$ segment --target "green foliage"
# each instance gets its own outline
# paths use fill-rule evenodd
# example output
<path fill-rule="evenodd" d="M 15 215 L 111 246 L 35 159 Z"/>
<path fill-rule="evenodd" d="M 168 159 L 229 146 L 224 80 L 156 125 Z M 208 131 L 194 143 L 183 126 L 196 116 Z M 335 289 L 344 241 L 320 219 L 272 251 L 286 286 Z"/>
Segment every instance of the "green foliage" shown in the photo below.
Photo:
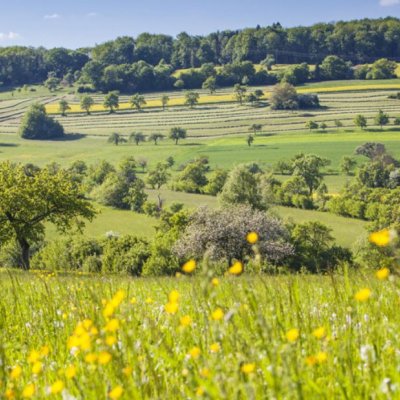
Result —
<path fill-rule="evenodd" d="M 379 110 L 379 111 L 374 120 L 376 124 L 377 125 L 379 125 L 383 130 L 383 126 L 387 125 L 389 122 L 389 115 L 384 113 L 382 110 Z"/>
<path fill-rule="evenodd" d="M 248 135 L 246 139 L 246 141 L 249 147 L 251 146 L 251 145 L 254 141 L 254 136 L 252 135 Z"/>
<path fill-rule="evenodd" d="M 87 112 L 88 115 L 90 115 L 90 110 L 94 104 L 94 100 L 91 96 L 87 95 L 86 95 L 82 97 L 80 103 L 80 107 Z"/>
<path fill-rule="evenodd" d="M 326 57 L 323 61 L 320 66 L 320 73 L 322 78 L 326 80 L 330 80 L 351 79 L 352 75 L 351 65 L 339 57 L 334 55 Z"/>
<path fill-rule="evenodd" d="M 366 117 L 360 114 L 356 116 L 354 120 L 354 124 L 358 127 L 362 129 L 365 129 L 367 126 L 367 121 Z"/>
<path fill-rule="evenodd" d="M 185 93 L 185 105 L 189 106 L 189 108 L 193 109 L 196 104 L 197 106 L 200 97 L 199 93 L 193 91 L 189 91 Z"/>
<path fill-rule="evenodd" d="M 310 130 L 311 131 L 315 129 L 318 129 L 319 128 L 319 124 L 317 122 L 313 121 L 312 122 L 311 120 L 306 122 L 306 128 Z"/>
<path fill-rule="evenodd" d="M 153 189 L 159 189 L 168 182 L 169 176 L 170 178 L 170 174 L 168 171 L 168 165 L 164 163 L 159 162 L 155 167 L 155 168 L 149 171 L 146 181 Z"/>
<path fill-rule="evenodd" d="M 263 201 L 261 193 L 260 180 L 259 176 L 249 171 L 249 168 L 245 165 L 238 165 L 230 171 L 219 197 L 221 204 L 226 205 L 235 205 L 242 204 L 249 205 L 255 209 L 265 210 L 267 206 Z"/>
<path fill-rule="evenodd" d="M 45 107 L 40 104 L 33 104 L 23 116 L 18 132 L 21 137 L 25 139 L 38 139 L 42 140 L 60 138 L 64 136 L 64 130 L 61 124 L 50 117 L 46 113 Z"/>
<path fill-rule="evenodd" d="M 234 93 L 235 97 L 240 104 L 241 106 L 243 103 L 247 90 L 246 86 L 245 86 L 238 83 L 234 85 Z"/>
<path fill-rule="evenodd" d="M 271 100 L 271 108 L 275 110 L 296 109 L 299 107 L 297 93 L 295 88 L 291 84 L 287 83 L 282 83 L 275 86 L 272 93 Z"/>
<path fill-rule="evenodd" d="M 52 222 L 59 230 L 63 232 L 76 226 L 78 229 L 82 228 L 84 219 L 93 219 L 95 213 L 92 207 L 82 196 L 80 187 L 73 181 L 68 173 L 61 169 L 56 172 L 49 171 L 46 167 L 31 174 L 27 174 L 23 165 L 4 162 L 0 164 L 0 188 L 2 195 L 0 199 L 0 238 L 3 243 L 12 240 L 16 240 L 20 246 L 24 269 L 30 269 L 29 254 L 31 245 L 41 239 L 44 233 L 44 222 Z"/>
<path fill-rule="evenodd" d="M 165 136 L 163 134 L 157 133 L 153 133 L 149 135 L 148 139 L 149 141 L 153 141 L 155 145 L 157 145 L 159 140 L 162 140 Z"/>
<path fill-rule="evenodd" d="M 117 109 L 119 108 L 119 96 L 117 91 L 114 91 L 107 94 L 104 99 L 103 105 L 104 107 L 109 109 L 110 111 L 110 113 L 112 113 Z"/>
<path fill-rule="evenodd" d="M 141 111 L 143 105 L 147 104 L 144 96 L 139 94 L 138 92 L 131 97 L 130 101 L 132 108 L 136 108 L 139 111 Z"/>
<path fill-rule="evenodd" d="M 217 88 L 216 78 L 214 76 L 210 76 L 203 82 L 202 87 L 202 88 L 209 91 L 210 93 L 211 94 L 215 93 L 215 92 Z"/>
<path fill-rule="evenodd" d="M 109 136 L 109 137 L 107 141 L 109 142 L 107 143 L 111 143 L 117 146 L 122 143 L 126 143 L 127 141 L 123 136 L 115 132 Z"/>
<path fill-rule="evenodd" d="M 186 129 L 178 127 L 174 127 L 170 129 L 169 136 L 170 139 L 174 140 L 176 145 L 177 145 L 179 140 L 181 139 L 185 139 L 187 137 L 187 133 Z"/>
<path fill-rule="evenodd" d="M 389 59 L 382 58 L 374 62 L 366 75 L 366 79 L 387 79 L 396 78 L 396 72 L 397 66 L 396 62 L 387 60 Z"/>
<path fill-rule="evenodd" d="M 50 92 L 51 92 L 55 91 L 58 87 L 60 83 L 60 79 L 57 78 L 53 76 L 51 76 L 44 82 L 44 86 L 48 88 Z"/>
<path fill-rule="evenodd" d="M 70 110 L 71 108 L 66 100 L 62 99 L 59 103 L 59 110 L 62 116 L 66 116 L 66 111 Z"/>
<path fill-rule="evenodd" d="M 357 162 L 354 158 L 347 156 L 343 156 L 340 165 L 340 171 L 343 173 L 348 176 L 352 175 L 353 171 L 357 164 Z"/>
<path fill-rule="evenodd" d="M 119 273 L 123 272 L 132 275 L 137 276 L 141 275 L 143 267 L 150 255 L 149 243 L 143 239 L 133 236 L 127 235 L 125 236 L 108 238 L 103 244 L 102 263 L 102 272 L 115 273 Z"/>
<path fill-rule="evenodd" d="M 331 230 L 327 227 L 319 222 L 308 222 L 303 224 L 295 225 L 292 230 L 291 234 L 292 242 L 294 246 L 296 256 L 292 258 L 291 267 L 297 270 L 303 267 L 313 272 L 321 272 L 335 268 L 342 263 L 351 263 L 351 253 L 349 250 L 333 245 L 333 238 L 331 234 Z"/>
<path fill-rule="evenodd" d="M 206 174 L 209 168 L 207 164 L 200 159 L 188 163 L 180 174 L 176 178 L 172 184 L 172 188 L 177 191 L 182 191 L 190 193 L 202 193 L 204 186 L 206 186 L 208 182 Z"/>
<path fill-rule="evenodd" d="M 139 145 L 140 142 L 145 142 L 146 137 L 145 136 L 143 133 L 139 132 L 134 132 L 130 134 L 129 139 L 130 142 L 134 142 L 137 145 Z"/>
<path fill-rule="evenodd" d="M 323 175 L 321 171 L 322 168 L 330 165 L 330 160 L 324 158 L 316 155 L 310 154 L 305 155 L 303 154 L 298 154 L 293 161 L 293 175 L 299 176 L 303 178 L 309 190 L 309 195 L 311 196 L 313 192 L 320 184 L 323 179 Z"/>
<path fill-rule="evenodd" d="M 208 178 L 208 182 L 206 186 L 204 188 L 204 192 L 211 195 L 215 196 L 221 192 L 224 186 L 228 176 L 228 172 L 226 170 L 220 169 L 215 169 Z"/>

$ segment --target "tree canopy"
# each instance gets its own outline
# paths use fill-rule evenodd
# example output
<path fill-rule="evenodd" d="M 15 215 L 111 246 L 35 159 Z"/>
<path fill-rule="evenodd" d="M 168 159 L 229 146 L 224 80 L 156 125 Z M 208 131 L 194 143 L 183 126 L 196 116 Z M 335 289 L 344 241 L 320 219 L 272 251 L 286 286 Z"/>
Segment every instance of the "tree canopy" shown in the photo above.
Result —
<path fill-rule="evenodd" d="M 46 222 L 52 223 L 62 232 L 75 226 L 81 230 L 85 219 L 91 220 L 95 214 L 94 210 L 88 201 L 83 198 L 81 190 L 78 184 L 72 180 L 70 174 L 66 171 L 61 169 L 57 171 L 47 168 L 40 169 L 36 168 L 27 170 L 24 165 L 7 162 L 0 162 L 0 190 L 2 194 L 0 198 L 0 237 L 2 241 L 16 240 L 21 250 L 23 269 L 30 269 L 30 248 L 32 244 L 38 242 L 43 236 Z"/>
<path fill-rule="evenodd" d="M 28 110 L 23 117 L 19 129 L 19 135 L 25 139 L 44 139 L 42 140 L 59 138 L 64 136 L 64 129 L 62 125 L 47 115 L 45 106 L 41 104 L 33 104 Z"/>

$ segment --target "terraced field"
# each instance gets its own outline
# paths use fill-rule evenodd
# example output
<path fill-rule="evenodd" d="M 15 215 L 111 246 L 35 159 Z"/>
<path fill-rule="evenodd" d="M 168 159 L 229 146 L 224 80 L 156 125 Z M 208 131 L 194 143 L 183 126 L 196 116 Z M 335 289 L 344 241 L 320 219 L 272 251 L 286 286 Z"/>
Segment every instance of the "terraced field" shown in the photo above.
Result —
<path fill-rule="evenodd" d="M 326 122 L 329 128 L 333 128 L 335 119 L 341 120 L 345 128 L 354 128 L 353 120 L 355 115 L 361 113 L 368 117 L 370 125 L 377 110 L 382 109 L 392 117 L 400 115 L 400 101 L 387 98 L 395 87 L 400 87 L 400 80 L 394 80 L 387 83 L 376 83 L 353 85 L 354 82 L 337 82 L 336 86 L 329 82 L 325 86 L 317 85 L 310 85 L 299 88 L 299 92 L 319 92 L 322 108 L 318 110 L 287 112 L 289 111 L 271 111 L 265 104 L 259 107 L 241 106 L 233 100 L 232 89 L 222 90 L 216 95 L 211 96 L 201 91 L 201 99 L 210 104 L 201 104 L 192 110 L 182 106 L 172 106 L 183 102 L 182 92 L 169 92 L 171 106 L 164 112 L 159 105 L 161 93 L 146 95 L 147 104 L 154 107 L 139 112 L 123 108 L 129 106 L 129 96 L 120 96 L 121 110 L 114 114 L 102 111 L 89 115 L 82 113 L 71 113 L 66 117 L 56 116 L 68 133 L 80 133 L 97 136 L 105 136 L 115 131 L 126 135 L 133 131 L 141 131 L 146 134 L 157 132 L 166 134 L 172 126 L 180 126 L 186 128 L 190 137 L 199 138 L 246 134 L 251 124 L 258 123 L 263 125 L 263 134 L 289 133 L 295 131 L 305 131 L 305 122 L 312 119 L 318 122 Z M 34 99 L 25 99 L 5 100 L 0 102 L 0 133 L 13 133 L 17 131 L 21 116 Z M 40 102 L 47 105 L 50 111 L 57 112 L 57 105 L 54 96 L 39 97 Z M 78 107 L 79 97 L 62 93 L 57 99 L 62 97 L 68 99 L 73 109 Z M 103 96 L 96 95 L 94 100 L 100 108 Z M 272 88 L 263 88 L 267 96 Z"/>

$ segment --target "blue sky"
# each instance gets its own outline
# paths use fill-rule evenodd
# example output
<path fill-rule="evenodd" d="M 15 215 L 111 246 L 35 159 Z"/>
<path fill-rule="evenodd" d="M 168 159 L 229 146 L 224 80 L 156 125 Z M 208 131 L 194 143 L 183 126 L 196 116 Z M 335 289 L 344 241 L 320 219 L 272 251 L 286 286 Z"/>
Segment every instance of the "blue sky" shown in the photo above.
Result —
<path fill-rule="evenodd" d="M 326 22 L 367 17 L 372 18 L 390 16 L 400 17 L 400 0 L 232 0 L 118 0 L 114 1 L 96 0 L 69 0 L 65 1 L 47 0 L 5 0 L 2 5 L 0 15 L 0 46 L 15 45 L 26 45 L 51 47 L 60 46 L 71 48 L 93 45 L 123 35 L 135 36 L 142 32 L 176 34 L 183 31 L 193 34 L 205 34 L 217 30 L 253 27 L 259 24 L 263 26 L 279 21 L 285 26 L 307 25 L 317 22 Z"/>

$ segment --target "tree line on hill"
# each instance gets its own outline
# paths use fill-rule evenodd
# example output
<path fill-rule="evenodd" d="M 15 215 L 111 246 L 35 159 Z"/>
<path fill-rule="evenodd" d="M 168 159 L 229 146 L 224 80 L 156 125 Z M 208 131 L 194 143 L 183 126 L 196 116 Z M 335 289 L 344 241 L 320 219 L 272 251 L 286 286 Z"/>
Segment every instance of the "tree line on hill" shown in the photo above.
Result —
<path fill-rule="evenodd" d="M 180 33 L 176 38 L 166 35 L 144 33 L 135 38 L 125 36 L 88 48 L 73 50 L 62 48 L 45 49 L 17 46 L 0 48 L 0 81 L 3 85 L 12 86 L 37 83 L 50 79 L 49 86 L 59 82 L 70 84 L 80 80 L 82 84 L 81 90 L 88 90 L 84 83 L 90 83 L 96 91 L 122 90 L 126 91 L 139 90 L 163 90 L 183 86 L 187 88 L 201 87 L 205 80 L 216 74 L 218 86 L 224 86 L 240 83 L 245 76 L 249 84 L 265 84 L 278 79 L 269 70 L 274 63 L 285 64 L 295 64 L 308 63 L 317 65 L 315 79 L 321 79 L 318 66 L 328 56 L 337 56 L 345 62 L 356 64 L 367 64 L 382 58 L 396 59 L 400 57 L 399 37 L 400 27 L 400 20 L 395 18 L 367 19 L 345 22 L 318 24 L 308 27 L 283 28 L 279 23 L 266 27 L 259 27 L 240 30 L 215 32 L 205 36 L 192 36 L 184 32 Z M 201 71 L 194 70 L 179 77 L 171 76 L 172 72 L 180 68 L 197 68 L 202 67 Z M 249 67 L 256 63 L 260 63 L 265 66 L 264 70 L 255 72 Z M 369 75 L 368 66 L 364 66 L 358 73 L 360 77 Z M 212 71 L 214 65 L 223 66 L 222 71 Z M 299 66 L 299 74 L 304 73 Z M 246 60 L 250 63 L 242 65 Z"/>

